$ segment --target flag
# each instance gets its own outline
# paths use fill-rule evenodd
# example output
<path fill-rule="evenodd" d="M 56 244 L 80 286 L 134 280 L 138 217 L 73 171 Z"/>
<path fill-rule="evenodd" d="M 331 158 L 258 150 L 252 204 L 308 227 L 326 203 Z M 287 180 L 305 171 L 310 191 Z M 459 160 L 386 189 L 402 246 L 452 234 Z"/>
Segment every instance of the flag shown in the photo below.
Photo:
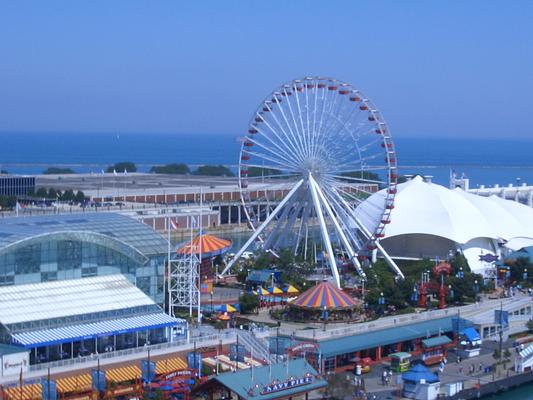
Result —
<path fill-rule="evenodd" d="M 126 177 L 127 175 L 127 171 L 128 170 L 124 169 L 124 172 L 123 172 Z"/>
<path fill-rule="evenodd" d="M 170 222 L 170 227 L 175 230 L 177 230 L 179 226 L 178 222 L 174 219 L 173 218 L 169 218 Z"/>
<path fill-rule="evenodd" d="M 19 214 L 19 212 L 21 209 L 22 208 L 20 203 L 17 201 L 15 206 L 16 216 L 20 215 Z"/>
<path fill-rule="evenodd" d="M 103 175 L 105 174 L 105 173 L 103 169 L 101 171 L 102 176 Z"/>
<path fill-rule="evenodd" d="M 117 172 L 114 168 L 113 170 L 113 174 L 116 176 L 117 176 Z"/>

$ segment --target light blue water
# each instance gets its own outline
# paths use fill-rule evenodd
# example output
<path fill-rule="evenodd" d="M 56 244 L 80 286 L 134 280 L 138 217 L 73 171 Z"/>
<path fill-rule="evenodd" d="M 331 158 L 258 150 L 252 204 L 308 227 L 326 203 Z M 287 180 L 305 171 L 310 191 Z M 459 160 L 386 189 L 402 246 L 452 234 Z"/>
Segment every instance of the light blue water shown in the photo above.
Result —
<path fill-rule="evenodd" d="M 98 172 L 109 164 L 119 161 L 134 161 L 141 171 L 147 171 L 152 165 L 179 162 L 195 165 L 205 163 L 214 164 L 237 165 L 239 150 L 238 136 L 207 134 L 198 135 L 186 134 L 175 135 L 171 134 L 70 134 L 36 133 L 14 134 L 2 133 L 0 137 L 0 164 L 2 168 L 14 173 L 39 173 L 51 165 L 66 165 L 78 172 Z M 447 184 L 451 168 L 461 173 L 465 172 L 471 180 L 471 186 L 516 183 L 517 179 L 533 184 L 533 141 L 464 139 L 400 138 L 395 138 L 400 174 L 419 173 L 433 176 L 438 183 Z"/>

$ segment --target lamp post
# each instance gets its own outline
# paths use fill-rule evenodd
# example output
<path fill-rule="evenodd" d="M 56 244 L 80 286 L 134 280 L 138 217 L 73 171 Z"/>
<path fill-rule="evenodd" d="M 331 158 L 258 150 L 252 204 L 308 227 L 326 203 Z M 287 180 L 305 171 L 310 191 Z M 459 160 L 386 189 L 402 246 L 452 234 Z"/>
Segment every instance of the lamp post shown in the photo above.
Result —
<path fill-rule="evenodd" d="M 454 292 L 451 284 L 449 284 L 448 287 L 450 299 L 453 301 L 454 299 Z"/>
<path fill-rule="evenodd" d="M 474 282 L 474 291 L 476 294 L 476 296 L 479 292 L 479 286 L 477 278 Z"/>
<path fill-rule="evenodd" d="M 523 280 L 526 281 L 527 281 L 528 277 L 528 272 L 527 268 L 524 268 L 523 276 Z"/>
<path fill-rule="evenodd" d="M 323 330 L 326 331 L 326 327 L 328 318 L 328 313 L 327 308 L 324 304 L 323 310 L 323 314 L 324 326 Z"/>
<path fill-rule="evenodd" d="M 215 312 L 214 311 L 213 302 L 213 290 L 211 290 L 210 293 L 210 297 L 211 309 L 211 313 Z"/>
<path fill-rule="evenodd" d="M 416 307 L 417 304 L 418 302 L 418 293 L 416 285 L 413 288 L 413 292 L 411 296 L 411 299 Z"/>

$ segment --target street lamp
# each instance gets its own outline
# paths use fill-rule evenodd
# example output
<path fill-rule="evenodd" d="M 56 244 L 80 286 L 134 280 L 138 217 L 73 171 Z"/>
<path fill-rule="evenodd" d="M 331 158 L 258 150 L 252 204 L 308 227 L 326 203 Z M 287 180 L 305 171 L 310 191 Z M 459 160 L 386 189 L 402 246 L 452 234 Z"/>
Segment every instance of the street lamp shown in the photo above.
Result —
<path fill-rule="evenodd" d="M 528 277 L 528 272 L 527 268 L 524 268 L 523 276 L 523 280 L 526 281 L 527 281 Z"/>
<path fill-rule="evenodd" d="M 212 313 L 214 312 L 213 299 L 213 290 L 211 290 L 210 293 L 211 310 L 211 314 Z"/>
<path fill-rule="evenodd" d="M 479 292 L 479 286 L 477 278 L 474 282 L 474 290 L 477 295 Z"/>
<path fill-rule="evenodd" d="M 323 311 L 324 328 L 323 330 L 326 331 L 326 327 L 328 316 L 327 308 L 324 304 Z"/>
<path fill-rule="evenodd" d="M 416 284 L 413 289 L 413 292 L 411 296 L 411 300 L 416 304 L 418 301 L 418 292 L 416 286 Z"/>
<path fill-rule="evenodd" d="M 454 292 L 452 288 L 452 285 L 451 284 L 449 285 L 448 286 L 450 299 L 453 300 L 454 298 Z"/>

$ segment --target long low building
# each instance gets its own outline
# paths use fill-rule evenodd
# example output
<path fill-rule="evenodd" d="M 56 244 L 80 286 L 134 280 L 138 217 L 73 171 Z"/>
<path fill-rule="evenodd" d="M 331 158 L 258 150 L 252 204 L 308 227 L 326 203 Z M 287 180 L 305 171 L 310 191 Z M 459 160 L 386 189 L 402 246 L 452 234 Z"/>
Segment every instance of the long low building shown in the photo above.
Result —
<path fill-rule="evenodd" d="M 187 336 L 187 321 L 168 316 L 154 301 L 121 274 L 88 278 L 0 287 L 0 343 L 18 347 L 22 351 L 29 352 L 28 365 L 85 356 L 169 341 Z"/>

